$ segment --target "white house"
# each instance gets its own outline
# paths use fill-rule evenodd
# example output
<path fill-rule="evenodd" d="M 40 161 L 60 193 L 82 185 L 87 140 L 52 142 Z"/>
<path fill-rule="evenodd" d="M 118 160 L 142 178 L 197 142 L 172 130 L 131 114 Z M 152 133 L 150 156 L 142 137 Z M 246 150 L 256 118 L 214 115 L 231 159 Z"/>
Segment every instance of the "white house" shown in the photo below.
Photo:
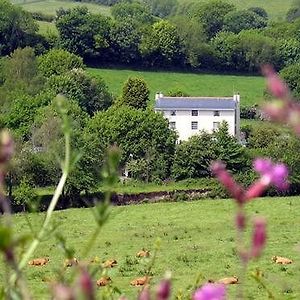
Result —
<path fill-rule="evenodd" d="M 229 128 L 229 133 L 235 136 L 239 141 L 240 137 L 240 95 L 237 94 L 232 97 L 167 97 L 160 93 L 156 94 L 155 105 L 155 112 L 161 112 L 169 121 L 169 127 L 177 131 L 179 137 L 178 140 L 183 141 L 202 130 L 209 132 L 217 129 L 222 121 L 227 121 Z"/>

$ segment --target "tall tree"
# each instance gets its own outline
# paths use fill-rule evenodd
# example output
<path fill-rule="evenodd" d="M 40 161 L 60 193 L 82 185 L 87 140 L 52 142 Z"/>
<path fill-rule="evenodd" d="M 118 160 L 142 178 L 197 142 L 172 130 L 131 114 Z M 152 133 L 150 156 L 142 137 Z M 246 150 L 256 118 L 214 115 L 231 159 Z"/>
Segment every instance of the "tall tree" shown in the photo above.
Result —
<path fill-rule="evenodd" d="M 38 25 L 34 21 L 30 13 L 25 11 L 21 8 L 12 4 L 9 0 L 0 0 L 0 56 L 11 54 L 10 53 L 19 47 L 24 47 L 30 45 L 32 36 L 38 31 Z"/>

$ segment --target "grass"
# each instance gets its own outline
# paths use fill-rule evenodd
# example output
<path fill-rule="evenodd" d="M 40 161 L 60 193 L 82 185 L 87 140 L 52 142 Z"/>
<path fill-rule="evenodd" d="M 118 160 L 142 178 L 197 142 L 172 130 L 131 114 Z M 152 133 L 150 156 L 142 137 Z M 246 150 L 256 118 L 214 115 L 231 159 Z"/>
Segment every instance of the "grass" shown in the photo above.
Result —
<path fill-rule="evenodd" d="M 136 299 L 137 289 L 128 285 L 131 280 L 144 274 L 146 261 L 135 259 L 135 253 L 144 247 L 153 251 L 153 245 L 157 238 L 161 238 L 161 246 L 153 270 L 153 286 L 163 277 L 165 270 L 171 270 L 173 279 L 173 292 L 186 288 L 195 282 L 196 278 L 199 274 L 203 282 L 209 279 L 216 279 L 227 276 L 238 275 L 237 258 L 235 252 L 235 232 L 233 226 L 233 219 L 234 203 L 229 200 L 200 200 L 202 201 L 147 204 L 119 207 L 113 207 L 111 217 L 104 227 L 88 257 L 81 257 L 82 251 L 95 226 L 92 215 L 89 209 L 73 209 L 55 212 L 53 222 L 59 226 L 57 230 L 66 237 L 68 246 L 76 248 L 76 257 L 81 260 L 97 256 L 102 260 L 113 258 L 118 261 L 118 266 L 108 271 L 114 285 L 119 287 L 130 299 Z M 252 215 L 265 215 L 268 221 L 268 245 L 260 260 L 252 262 L 248 269 L 245 287 L 247 294 L 247 299 L 267 299 L 266 292 L 250 278 L 250 273 L 258 268 L 264 271 L 264 280 L 269 288 L 274 292 L 278 299 L 300 299 L 300 294 L 299 277 L 300 277 L 299 251 L 296 247 L 300 239 L 299 227 L 300 223 L 300 197 L 289 197 L 287 198 L 267 198 L 258 200 L 248 204 L 248 208 Z M 54 238 L 49 237 L 39 245 L 34 257 L 50 256 L 50 263 L 43 267 L 26 267 L 26 273 L 30 287 L 35 299 L 50 299 L 47 295 L 48 281 L 55 280 L 55 270 L 61 267 L 64 259 L 63 254 Z M 24 234 L 28 231 L 24 214 L 18 214 L 13 216 L 15 232 Z M 274 254 L 289 257 L 295 261 L 293 265 L 282 266 L 272 263 L 271 258 Z M 26 215 L 36 229 L 40 226 L 44 213 Z M 229 287 L 230 300 L 236 294 L 237 285 Z M 65 274 L 69 277 L 73 269 L 68 269 Z M 99 270 L 95 275 L 95 279 L 101 276 Z M 0 278 L 3 283 L 3 272 Z M 102 292 L 98 288 L 97 295 Z"/>
<path fill-rule="evenodd" d="M 269 16 L 270 19 L 276 20 L 280 20 L 285 19 L 286 14 L 287 12 L 294 3 L 296 1 L 292 0 L 284 0 L 286 1 L 278 0 L 270 0 L 266 1 L 258 0 L 250 0 L 246 1 L 234 0 L 228 0 L 228 2 L 232 3 L 239 9 L 245 9 L 251 7 L 260 7 L 264 8 L 267 12 Z M 181 2 L 193 2 L 193 0 L 178 0 Z M 197 0 L 200 2 L 206 2 L 209 0 Z"/>
<path fill-rule="evenodd" d="M 68 9 L 73 8 L 79 6 L 86 6 L 91 12 L 95 13 L 99 13 L 105 15 L 110 15 L 110 8 L 107 6 L 90 3 L 78 2 L 67 1 L 53 0 L 28 1 L 25 0 L 13 0 L 12 2 L 20 6 L 25 10 L 32 12 L 40 12 L 49 15 L 55 15 L 57 10 L 60 8 Z"/>
<path fill-rule="evenodd" d="M 121 95 L 122 87 L 127 78 L 132 76 L 144 78 L 148 85 L 150 90 L 150 99 L 154 102 L 155 93 L 159 91 L 166 93 L 173 90 L 181 90 L 192 96 L 232 96 L 234 92 L 239 92 L 241 96 L 241 105 L 250 105 L 260 103 L 263 98 L 263 93 L 265 86 L 264 78 L 259 76 L 245 76 L 227 75 L 203 74 L 176 72 L 143 71 L 125 70 L 105 69 L 89 68 L 88 71 L 91 75 L 103 77 L 112 93 L 115 95 Z"/>
<path fill-rule="evenodd" d="M 58 35 L 58 31 L 54 23 L 50 22 L 42 21 L 37 21 L 37 22 L 39 26 L 39 33 L 43 35 Z"/>

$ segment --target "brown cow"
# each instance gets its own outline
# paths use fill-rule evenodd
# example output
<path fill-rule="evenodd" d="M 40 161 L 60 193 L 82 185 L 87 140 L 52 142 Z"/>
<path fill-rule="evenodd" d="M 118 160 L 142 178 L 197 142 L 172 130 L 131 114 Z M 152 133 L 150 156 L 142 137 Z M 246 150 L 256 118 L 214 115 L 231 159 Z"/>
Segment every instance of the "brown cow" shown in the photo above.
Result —
<path fill-rule="evenodd" d="M 111 283 L 112 281 L 110 277 L 106 276 L 104 276 L 97 280 L 96 284 L 98 285 L 96 286 L 105 286 Z"/>
<path fill-rule="evenodd" d="M 144 277 L 137 278 L 131 281 L 130 284 L 133 286 L 142 286 L 146 284 L 150 281 L 150 278 L 148 276 L 144 276 Z"/>
<path fill-rule="evenodd" d="M 106 261 L 102 264 L 103 268 L 112 268 L 116 266 L 117 265 L 117 261 L 113 259 L 110 259 Z"/>
<path fill-rule="evenodd" d="M 49 258 L 38 258 L 34 259 L 28 262 L 28 265 L 37 266 L 43 266 L 47 264 L 48 264 L 49 260 Z"/>
<path fill-rule="evenodd" d="M 217 281 L 217 283 L 223 284 L 226 285 L 233 284 L 237 284 L 238 282 L 238 277 L 235 276 L 231 277 L 223 278 Z"/>
<path fill-rule="evenodd" d="M 291 264 L 293 261 L 291 259 L 283 257 L 277 256 L 273 256 L 272 259 L 275 263 L 280 264 L 286 265 L 287 264 Z"/>
<path fill-rule="evenodd" d="M 150 252 L 147 250 L 143 250 L 145 249 L 141 250 L 138 252 L 137 252 L 136 256 L 141 258 L 144 257 L 149 257 L 150 256 Z"/>

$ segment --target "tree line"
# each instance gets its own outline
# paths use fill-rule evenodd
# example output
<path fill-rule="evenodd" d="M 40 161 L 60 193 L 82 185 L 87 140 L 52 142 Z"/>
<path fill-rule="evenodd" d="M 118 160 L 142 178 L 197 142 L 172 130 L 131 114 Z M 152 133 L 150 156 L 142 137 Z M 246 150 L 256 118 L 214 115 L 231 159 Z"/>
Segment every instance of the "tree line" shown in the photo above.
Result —
<path fill-rule="evenodd" d="M 286 21 L 275 22 L 269 19 L 265 9 L 258 7 L 240 10 L 232 4 L 222 0 L 215 0 L 207 2 L 195 2 L 179 4 L 175 1 L 121 1 L 111 6 L 111 17 L 90 13 L 86 7 L 79 7 L 72 9 L 59 9 L 55 17 L 55 24 L 59 32 L 58 36 L 42 36 L 37 33 L 38 27 L 34 20 L 32 15 L 13 5 L 8 0 L 0 0 L 0 8 L 6 16 L 1 23 L 1 39 L 0 56 L 7 55 L 18 47 L 31 46 L 35 48 L 35 54 L 41 54 L 54 47 L 62 48 L 82 57 L 86 63 L 95 63 L 99 65 L 110 64 L 163 68 L 173 67 L 198 70 L 206 69 L 220 71 L 256 72 L 262 63 L 272 63 L 278 70 L 299 62 L 300 52 L 300 41 L 299 34 L 300 20 L 295 12 L 292 16 L 290 11 Z"/>

